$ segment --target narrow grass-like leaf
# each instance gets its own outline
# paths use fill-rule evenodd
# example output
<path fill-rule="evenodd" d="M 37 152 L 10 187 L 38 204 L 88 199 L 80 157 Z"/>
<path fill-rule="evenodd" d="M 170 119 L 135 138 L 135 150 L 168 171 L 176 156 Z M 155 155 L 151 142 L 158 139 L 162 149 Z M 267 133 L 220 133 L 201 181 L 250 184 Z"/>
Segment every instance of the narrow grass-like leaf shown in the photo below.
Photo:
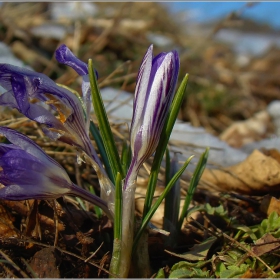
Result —
<path fill-rule="evenodd" d="M 99 131 L 95 125 L 91 120 L 89 129 L 97 145 L 101 157 L 107 173 L 109 177 L 112 182 L 114 181 L 114 179 L 111 167 L 109 163 L 109 162 L 102 139 L 100 135 Z"/>
<path fill-rule="evenodd" d="M 148 184 L 147 191 L 145 199 L 143 214 L 143 220 L 151 207 L 154 194 L 156 186 L 158 175 L 162 160 L 174 125 L 176 120 L 185 95 L 188 79 L 188 73 L 184 78 L 178 89 L 176 93 L 170 109 L 169 114 L 166 121 L 161 134 L 160 139 L 155 155 L 152 166 Z"/>
<path fill-rule="evenodd" d="M 165 173 L 165 184 L 166 186 L 169 182 L 171 178 L 169 177 L 171 177 L 170 174 L 170 168 L 171 164 L 170 157 L 170 153 L 168 148 L 167 147 L 165 152 L 166 156 L 166 160 Z"/>
<path fill-rule="evenodd" d="M 112 181 L 115 183 L 118 171 L 121 175 L 121 178 L 124 178 L 120 158 L 115 144 L 113 135 L 106 112 L 100 92 L 97 84 L 95 71 L 94 71 L 91 58 L 89 59 L 88 66 L 89 74 L 91 89 L 92 101 L 95 113 L 97 118 L 100 131 L 101 135 L 102 141 L 105 147 L 106 153 L 108 157 L 114 180 Z"/>
<path fill-rule="evenodd" d="M 131 161 L 131 150 L 129 144 L 128 146 L 125 140 L 122 147 L 122 149 L 121 162 L 123 170 L 123 173 L 126 174 L 127 174 L 128 169 Z"/>
<path fill-rule="evenodd" d="M 99 219 L 102 217 L 102 209 L 99 207 L 95 205 L 92 206 L 94 206 L 94 210 L 96 214 Z M 96 193 L 92 185 L 89 185 L 89 190 L 92 194 L 96 195 Z"/>
<path fill-rule="evenodd" d="M 165 241 L 166 244 L 170 244 L 171 246 L 176 244 L 177 235 L 176 232 L 179 215 L 180 205 L 180 182 L 178 179 L 171 190 L 167 195 L 165 198 L 164 213 L 163 229 L 171 233 L 170 234 L 170 235 Z M 176 152 L 174 156 L 172 159 L 170 170 L 170 177 L 173 177 L 177 172 L 179 168 L 178 159 Z"/>
<path fill-rule="evenodd" d="M 181 229 L 182 225 L 184 219 L 187 214 L 188 209 L 191 201 L 193 197 L 195 191 L 200 179 L 206 166 L 207 161 L 209 153 L 209 147 L 207 147 L 205 151 L 201 156 L 199 161 L 194 172 L 192 176 L 188 190 L 188 192 L 186 196 L 184 204 L 179 221 L 178 220 L 177 230 L 179 231 Z"/>
<path fill-rule="evenodd" d="M 83 200 L 81 198 L 77 197 L 76 198 L 76 199 L 83 210 L 86 210 L 86 207 Z"/>
<path fill-rule="evenodd" d="M 122 179 L 120 174 L 118 171 L 116 179 L 116 183 L 115 188 L 116 186 L 115 193 L 115 207 L 114 226 L 114 239 L 116 239 L 120 240 L 121 239 L 122 227 L 121 229 L 122 221 Z"/>
<path fill-rule="evenodd" d="M 162 193 L 154 204 L 143 218 L 141 226 L 138 231 L 134 240 L 133 247 L 133 251 L 135 250 L 137 243 L 143 231 L 146 227 L 150 220 L 161 203 L 171 189 L 175 184 L 187 167 L 193 157 L 194 156 L 190 156 L 184 164 L 179 170 L 172 178 Z"/>

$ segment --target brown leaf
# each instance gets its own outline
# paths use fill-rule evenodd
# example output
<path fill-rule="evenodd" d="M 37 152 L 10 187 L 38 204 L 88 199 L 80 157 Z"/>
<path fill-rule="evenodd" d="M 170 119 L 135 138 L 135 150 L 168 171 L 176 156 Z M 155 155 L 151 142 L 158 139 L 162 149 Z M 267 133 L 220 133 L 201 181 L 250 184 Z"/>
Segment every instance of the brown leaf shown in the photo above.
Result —
<path fill-rule="evenodd" d="M 15 237 L 19 237 L 19 236 L 13 224 L 13 222 L 14 218 L 11 216 L 9 212 L 7 212 L 5 208 L 1 205 L 0 206 L 0 237 L 3 238 Z"/>
<path fill-rule="evenodd" d="M 280 190 L 280 165 L 278 161 L 271 157 L 265 155 L 261 152 L 255 149 L 244 161 L 240 163 L 226 168 L 220 169 L 205 169 L 205 170 L 202 176 L 203 181 L 215 186 L 220 191 L 234 191 L 247 194 L 256 194 L 265 193 L 271 191 L 276 191 Z"/>
<path fill-rule="evenodd" d="M 280 248 L 280 239 L 278 239 L 274 237 L 270 234 L 265 234 L 264 236 L 257 240 L 255 244 L 256 244 L 252 249 L 253 253 L 254 253 L 258 256 L 260 256 L 264 254 Z"/>
<path fill-rule="evenodd" d="M 54 250 L 54 248 L 45 248 L 41 250 L 37 252 L 36 252 L 32 260 L 31 259 L 30 265 L 33 270 L 38 276 L 40 278 L 60 278 L 60 273 L 57 266 L 56 262 L 56 258 Z"/>
<path fill-rule="evenodd" d="M 238 148 L 244 145 L 264 138 L 268 129 L 268 125 L 270 120 L 269 114 L 266 111 L 262 111 L 257 113 L 252 117 L 244 121 L 235 122 L 230 126 L 220 135 L 220 139 L 227 142 L 230 146 Z"/>
<path fill-rule="evenodd" d="M 269 216 L 272 212 L 276 212 L 280 217 L 280 201 L 274 197 L 267 195 L 262 199 L 262 201 L 260 206 L 260 210 L 265 213 Z"/>

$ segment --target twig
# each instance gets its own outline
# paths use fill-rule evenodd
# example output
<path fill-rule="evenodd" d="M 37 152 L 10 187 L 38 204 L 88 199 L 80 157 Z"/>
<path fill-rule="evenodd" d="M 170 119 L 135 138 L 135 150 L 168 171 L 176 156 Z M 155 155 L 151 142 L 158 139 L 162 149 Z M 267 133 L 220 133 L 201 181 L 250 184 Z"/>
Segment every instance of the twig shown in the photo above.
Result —
<path fill-rule="evenodd" d="M 32 275 L 33 278 L 39 278 L 37 274 L 32 268 L 26 261 L 24 258 L 21 258 L 21 260 L 25 265 L 26 267 Z"/>
<path fill-rule="evenodd" d="M 29 277 L 24 271 L 20 269 L 20 267 L 11 260 L 8 255 L 6 255 L 0 248 L 0 253 L 14 268 L 25 278 L 29 278 Z"/>
<path fill-rule="evenodd" d="M 91 258 L 95 256 L 95 254 L 99 251 L 102 246 L 103 246 L 104 242 L 102 242 L 100 246 L 97 248 L 95 252 L 91 254 L 88 258 L 84 260 L 84 262 L 88 262 Z"/>
<path fill-rule="evenodd" d="M 6 275 L 6 278 L 12 278 L 10 277 L 17 278 L 17 276 L 5 265 L 4 264 L 4 263 L 11 264 L 7 261 L 3 260 L 0 261 L 0 266 L 2 266 L 2 267 L 8 275 Z"/>

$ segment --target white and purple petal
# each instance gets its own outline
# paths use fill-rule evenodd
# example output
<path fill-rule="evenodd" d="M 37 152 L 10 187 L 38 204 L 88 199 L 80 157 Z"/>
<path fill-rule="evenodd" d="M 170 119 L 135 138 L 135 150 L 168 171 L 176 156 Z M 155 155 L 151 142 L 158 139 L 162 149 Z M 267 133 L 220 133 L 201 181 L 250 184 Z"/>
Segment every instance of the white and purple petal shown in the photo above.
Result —
<path fill-rule="evenodd" d="M 161 53 L 153 58 L 153 47 L 150 46 L 144 57 L 141 65 L 139 71 L 136 85 L 134 105 L 134 109 L 131 127 L 131 144 L 133 156 L 132 163 L 133 168 L 137 170 L 141 165 L 156 149 L 163 126 L 172 101 L 174 96 L 179 69 L 179 59 L 176 51 L 165 53 Z"/>

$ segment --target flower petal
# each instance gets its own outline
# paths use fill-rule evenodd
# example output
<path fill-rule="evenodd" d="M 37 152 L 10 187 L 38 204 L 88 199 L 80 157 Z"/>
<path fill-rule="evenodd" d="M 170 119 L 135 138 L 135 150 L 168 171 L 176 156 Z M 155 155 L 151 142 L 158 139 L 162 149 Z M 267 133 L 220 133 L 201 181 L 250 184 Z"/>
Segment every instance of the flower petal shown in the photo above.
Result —
<path fill-rule="evenodd" d="M 91 143 L 87 131 L 82 105 L 76 96 L 66 89 L 57 85 L 50 79 L 46 75 L 22 68 L 6 64 L 0 64 L 0 84 L 7 89 L 9 93 L 12 93 L 14 98 L 7 98 L 7 92 L 2 95 L 0 99 L 0 104 L 10 104 L 31 119 L 45 125 L 49 131 L 48 136 L 53 137 L 69 144 L 77 146 L 93 157 L 99 164 L 101 164 Z M 53 115 L 39 103 L 32 103 L 36 99 L 46 103 L 54 110 L 58 113 L 59 119 Z"/>
<path fill-rule="evenodd" d="M 88 73 L 88 68 L 87 64 L 83 62 L 74 55 L 68 47 L 64 44 L 62 44 L 56 51 L 55 53 L 56 59 L 59 63 L 67 65 L 73 68 L 80 76 L 87 75 Z"/>
<path fill-rule="evenodd" d="M 136 86 L 132 122 L 130 132 L 130 140 L 132 152 L 132 159 L 126 179 L 126 187 L 135 179 L 139 169 L 145 160 L 151 156 L 157 147 L 162 130 L 172 101 L 175 93 L 175 88 L 177 81 L 179 69 L 179 58 L 176 51 L 165 53 L 161 53 L 153 58 L 153 46 L 150 46 L 145 55 L 139 70 Z"/>
<path fill-rule="evenodd" d="M 10 200 L 41 199 L 52 199 L 60 197 L 66 194 L 79 196 L 95 204 L 103 209 L 108 216 L 113 220 L 113 212 L 109 210 L 106 202 L 105 201 L 81 188 L 72 183 L 66 171 L 54 160 L 50 157 L 36 144 L 30 139 L 24 135 L 6 127 L 0 127 L 0 134 L 5 136 L 13 144 L 8 144 L 0 143 L 0 183 L 5 186 L 0 189 L 0 198 Z"/>

